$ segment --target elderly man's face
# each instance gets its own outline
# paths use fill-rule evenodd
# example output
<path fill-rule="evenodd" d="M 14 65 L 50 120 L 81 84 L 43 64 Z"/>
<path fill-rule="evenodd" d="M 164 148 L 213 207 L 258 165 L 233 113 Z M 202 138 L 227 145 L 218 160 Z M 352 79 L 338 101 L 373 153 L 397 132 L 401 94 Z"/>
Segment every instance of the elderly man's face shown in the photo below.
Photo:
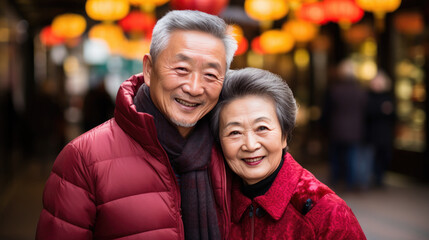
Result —
<path fill-rule="evenodd" d="M 154 65 L 149 55 L 144 56 L 144 72 L 145 82 L 150 88 L 150 92 L 152 100 L 160 112 L 174 124 L 176 125 L 181 135 L 186 137 L 195 124 L 213 108 L 217 102 L 222 87 L 226 69 L 226 61 L 225 48 L 223 42 L 219 39 L 209 34 L 196 31 L 176 31 L 172 33 L 167 48 L 163 50 L 157 58 Z"/>

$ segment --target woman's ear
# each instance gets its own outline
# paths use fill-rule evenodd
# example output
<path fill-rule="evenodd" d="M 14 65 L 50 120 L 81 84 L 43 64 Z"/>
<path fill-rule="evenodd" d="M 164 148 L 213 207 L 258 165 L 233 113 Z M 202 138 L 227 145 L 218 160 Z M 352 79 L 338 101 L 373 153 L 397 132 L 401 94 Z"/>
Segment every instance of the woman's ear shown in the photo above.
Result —
<path fill-rule="evenodd" d="M 146 85 L 150 87 L 151 76 L 153 65 L 153 63 L 150 54 L 145 54 L 143 58 L 143 71 L 144 81 Z"/>
<path fill-rule="evenodd" d="M 282 149 L 285 149 L 287 146 L 287 136 L 288 135 L 282 137 Z"/>

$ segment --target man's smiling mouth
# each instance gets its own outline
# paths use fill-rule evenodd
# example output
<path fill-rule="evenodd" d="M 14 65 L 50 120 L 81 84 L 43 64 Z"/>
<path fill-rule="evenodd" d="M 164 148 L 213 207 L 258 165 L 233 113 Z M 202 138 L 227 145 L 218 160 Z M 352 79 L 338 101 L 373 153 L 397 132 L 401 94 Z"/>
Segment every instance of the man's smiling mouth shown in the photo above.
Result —
<path fill-rule="evenodd" d="M 175 100 L 180 104 L 181 104 L 188 107 L 195 107 L 201 104 L 195 103 L 190 103 L 181 99 L 176 98 Z"/>

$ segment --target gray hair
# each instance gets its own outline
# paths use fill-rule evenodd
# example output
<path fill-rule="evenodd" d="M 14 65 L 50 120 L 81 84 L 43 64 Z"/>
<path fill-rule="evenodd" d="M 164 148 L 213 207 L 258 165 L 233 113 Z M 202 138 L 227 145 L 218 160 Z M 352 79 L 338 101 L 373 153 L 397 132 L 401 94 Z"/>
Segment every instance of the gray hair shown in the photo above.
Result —
<path fill-rule="evenodd" d="M 170 39 L 171 34 L 176 30 L 181 30 L 198 31 L 208 33 L 222 40 L 225 47 L 227 70 L 229 68 L 234 56 L 234 54 L 237 48 L 237 43 L 231 34 L 228 33 L 227 28 L 228 26 L 222 18 L 202 12 L 191 10 L 175 10 L 167 13 L 165 16 L 158 20 L 153 30 L 152 39 L 150 49 L 150 54 L 154 63 L 159 55 L 166 47 Z"/>
<path fill-rule="evenodd" d="M 218 103 L 212 112 L 212 116 L 211 127 L 215 137 L 218 141 L 219 135 L 219 127 L 220 113 L 225 105 L 238 98 L 250 95 L 266 96 L 274 100 L 277 118 L 280 124 L 283 137 L 287 136 L 288 143 L 291 138 L 292 132 L 295 126 L 297 110 L 297 104 L 292 92 L 287 83 L 279 76 L 268 71 L 255 68 L 245 68 L 238 70 L 229 70 L 226 75 L 225 79 Z"/>

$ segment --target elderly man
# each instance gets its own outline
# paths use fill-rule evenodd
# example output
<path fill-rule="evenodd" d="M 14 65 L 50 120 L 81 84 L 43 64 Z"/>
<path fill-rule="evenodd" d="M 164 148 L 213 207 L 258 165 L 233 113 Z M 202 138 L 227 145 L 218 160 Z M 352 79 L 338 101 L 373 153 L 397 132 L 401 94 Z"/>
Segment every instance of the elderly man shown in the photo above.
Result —
<path fill-rule="evenodd" d="M 37 229 L 36 239 L 223 239 L 227 237 L 230 221 L 225 169 L 221 154 L 215 150 L 206 115 L 216 104 L 222 87 L 225 74 L 232 60 L 237 44 L 227 32 L 227 24 L 218 17 L 196 11 L 171 11 L 158 21 L 154 28 L 150 53 L 143 57 L 143 74 L 133 76 L 122 84 L 117 95 L 114 118 L 71 141 L 58 156 L 44 190 L 43 207 Z"/>

